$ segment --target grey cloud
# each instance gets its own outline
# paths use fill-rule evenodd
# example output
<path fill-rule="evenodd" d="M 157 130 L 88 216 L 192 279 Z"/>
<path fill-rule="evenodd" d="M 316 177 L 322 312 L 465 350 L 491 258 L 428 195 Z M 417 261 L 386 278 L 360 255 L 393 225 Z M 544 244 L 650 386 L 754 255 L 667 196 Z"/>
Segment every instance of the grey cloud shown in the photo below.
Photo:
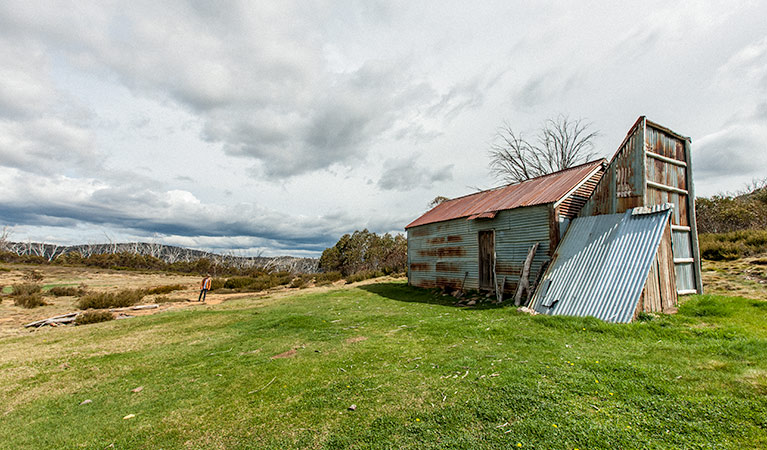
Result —
<path fill-rule="evenodd" d="M 403 60 L 368 60 L 355 69 L 342 72 L 331 71 L 323 53 L 316 17 L 327 14 L 322 6 L 312 7 L 300 3 L 284 4 L 279 8 L 257 8 L 251 3 L 234 3 L 214 11 L 202 3 L 179 4 L 173 15 L 147 14 L 139 4 L 116 15 L 96 5 L 84 6 L 79 16 L 63 12 L 66 20 L 54 18 L 54 11 L 36 11 L 34 6 L 19 4 L 0 12 L 0 19 L 9 25 L 7 34 L 17 41 L 35 41 L 41 46 L 68 55 L 68 61 L 83 68 L 112 71 L 132 91 L 154 98 L 169 99 L 188 108 L 203 120 L 203 140 L 221 145 L 227 154 L 257 160 L 267 178 L 287 177 L 328 168 L 334 164 L 351 165 L 364 159 L 370 146 L 389 131 L 395 136 L 408 136 L 414 131 L 419 139 L 436 134 L 419 122 L 449 120 L 464 110 L 483 104 L 483 79 L 460 83 L 443 94 L 411 74 L 412 68 Z M 377 7 L 350 5 L 363 27 L 369 21 L 387 20 L 385 4 Z M 240 37 L 232 43 L 232 32 Z"/>
<path fill-rule="evenodd" d="M 98 168 L 103 159 L 102 155 L 94 149 L 89 131 L 75 125 L 69 124 L 55 117 L 45 117 L 37 119 L 19 122 L 0 120 L 0 165 L 19 168 L 32 172 L 61 173 L 94 169 Z"/>
<path fill-rule="evenodd" d="M 453 164 L 436 167 L 424 167 L 420 166 L 416 163 L 415 158 L 408 158 L 399 160 L 389 160 L 384 163 L 384 171 L 377 185 L 382 189 L 390 190 L 406 191 L 421 187 L 429 188 L 436 182 L 451 180 L 452 176 Z"/>
<path fill-rule="evenodd" d="M 340 213 L 317 217 L 297 217 L 249 204 L 223 206 L 200 203 L 191 193 L 183 191 L 157 191 L 130 185 L 115 187 L 58 177 L 36 180 L 28 173 L 6 169 L 0 171 L 0 188 L 5 194 L 0 201 L 0 222 L 7 224 L 23 224 L 31 226 L 56 226 L 60 227 L 89 226 L 104 226 L 125 230 L 141 235 L 159 234 L 197 239 L 202 237 L 219 238 L 233 237 L 269 240 L 271 248 L 301 249 L 313 251 L 332 245 L 343 232 L 354 231 L 350 227 L 365 227 L 365 220 Z"/>
<path fill-rule="evenodd" d="M 693 143 L 693 167 L 697 177 L 702 180 L 730 176 L 748 176 L 763 177 L 767 170 L 767 124 L 757 118 L 756 120 L 729 127 L 700 139 L 697 143 Z"/>

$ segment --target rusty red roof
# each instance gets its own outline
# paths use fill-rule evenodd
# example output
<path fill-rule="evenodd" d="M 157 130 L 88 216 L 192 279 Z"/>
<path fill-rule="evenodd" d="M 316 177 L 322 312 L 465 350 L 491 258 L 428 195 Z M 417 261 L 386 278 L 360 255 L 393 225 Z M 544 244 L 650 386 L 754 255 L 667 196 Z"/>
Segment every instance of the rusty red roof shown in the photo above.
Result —
<path fill-rule="evenodd" d="M 564 197 L 603 164 L 607 160 L 601 159 L 571 168 L 521 182 L 471 194 L 446 201 L 436 206 L 406 226 L 407 228 L 464 217 L 473 218 L 493 218 L 496 212 L 520 207 L 552 203 L 556 202 Z"/>

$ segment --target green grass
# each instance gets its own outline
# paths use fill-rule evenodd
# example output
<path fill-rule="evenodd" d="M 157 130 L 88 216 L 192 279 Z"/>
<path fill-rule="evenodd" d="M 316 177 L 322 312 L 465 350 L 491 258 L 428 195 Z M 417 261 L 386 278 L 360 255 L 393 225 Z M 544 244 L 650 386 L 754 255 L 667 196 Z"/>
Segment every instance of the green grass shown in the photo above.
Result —
<path fill-rule="evenodd" d="M 154 448 L 487 449 L 526 448 L 542 449 L 649 448 L 767 448 L 767 303 L 739 298 L 706 296 L 690 298 L 677 315 L 626 325 L 607 324 L 594 319 L 522 315 L 509 308 L 460 309 L 450 306 L 446 297 L 396 283 L 379 284 L 273 299 L 237 300 L 220 305 L 77 327 L 49 330 L 0 342 L 0 448 Z"/>

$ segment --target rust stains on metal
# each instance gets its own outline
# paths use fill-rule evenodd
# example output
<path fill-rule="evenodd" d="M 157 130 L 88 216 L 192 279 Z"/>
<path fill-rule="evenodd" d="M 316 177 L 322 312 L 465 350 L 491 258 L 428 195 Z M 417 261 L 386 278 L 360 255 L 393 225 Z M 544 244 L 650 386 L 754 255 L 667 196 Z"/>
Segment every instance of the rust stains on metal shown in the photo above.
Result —
<path fill-rule="evenodd" d="M 436 271 L 439 272 L 458 273 L 460 270 L 460 265 L 455 263 L 443 262 L 436 262 Z"/>
<path fill-rule="evenodd" d="M 432 238 L 427 240 L 428 244 L 433 244 L 431 245 L 438 244 L 442 244 L 446 242 L 446 238 L 444 237 L 435 237 L 437 238 Z"/>
<path fill-rule="evenodd" d="M 410 270 L 415 271 L 421 271 L 425 272 L 430 271 L 430 264 L 428 263 L 411 263 L 410 268 Z"/>
<path fill-rule="evenodd" d="M 462 242 L 463 240 L 462 236 L 458 235 L 451 235 L 447 236 L 447 242 L 452 243 Z"/>
<path fill-rule="evenodd" d="M 444 289 L 460 289 L 461 285 L 461 280 L 443 277 L 437 277 L 436 281 L 436 285 Z"/>
<path fill-rule="evenodd" d="M 437 257 L 441 258 L 450 257 L 460 257 L 465 256 L 466 250 L 462 247 L 444 247 L 440 248 L 434 248 L 419 250 L 417 255 L 424 257 Z"/>
<path fill-rule="evenodd" d="M 605 160 L 602 159 L 547 175 L 522 182 L 472 194 L 443 202 L 432 209 L 405 227 L 406 229 L 417 226 L 459 218 L 477 216 L 474 218 L 493 217 L 497 211 L 507 210 L 527 206 L 538 205 L 557 202 L 569 193 L 585 179 L 591 176 L 595 170 L 599 169 Z"/>

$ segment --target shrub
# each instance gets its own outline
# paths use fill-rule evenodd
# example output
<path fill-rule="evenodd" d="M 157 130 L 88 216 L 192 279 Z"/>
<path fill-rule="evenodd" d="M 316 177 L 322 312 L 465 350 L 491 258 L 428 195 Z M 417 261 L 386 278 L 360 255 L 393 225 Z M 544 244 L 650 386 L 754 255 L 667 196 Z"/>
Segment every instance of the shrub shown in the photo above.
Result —
<path fill-rule="evenodd" d="M 75 320 L 75 325 L 82 325 L 101 322 L 113 320 L 114 318 L 113 314 L 108 311 L 87 311 L 78 315 Z"/>
<path fill-rule="evenodd" d="M 767 252 L 767 230 L 750 229 L 752 230 L 746 230 L 734 231 L 726 233 L 703 233 L 699 235 L 699 242 L 701 255 L 704 259 L 715 260 L 731 260 L 743 257 L 761 254 Z"/>
<path fill-rule="evenodd" d="M 23 294 L 14 296 L 14 305 L 30 309 L 41 306 L 46 305 L 40 293 L 35 293 L 31 294 Z"/>
<path fill-rule="evenodd" d="M 315 275 L 315 284 L 318 286 L 328 285 L 341 279 L 342 275 L 340 271 L 333 271 L 329 272 L 325 272 L 321 273 Z"/>
<path fill-rule="evenodd" d="M 223 286 L 224 288 L 233 289 L 240 289 L 248 286 L 256 282 L 257 279 L 250 277 L 233 277 L 226 280 Z"/>
<path fill-rule="evenodd" d="M 20 284 L 14 284 L 12 287 L 13 290 L 11 294 L 13 296 L 17 296 L 32 295 L 40 293 L 42 288 L 41 284 L 33 283 L 24 283 Z"/>
<path fill-rule="evenodd" d="M 352 283 L 378 277 L 384 276 L 386 274 L 382 271 L 362 271 L 346 277 L 346 282 Z"/>
<path fill-rule="evenodd" d="M 179 299 L 171 298 L 167 296 L 159 296 L 154 299 L 155 304 L 156 303 L 167 303 L 179 301 L 183 301 L 183 299 Z"/>
<path fill-rule="evenodd" d="M 289 272 L 277 272 L 273 273 L 263 274 L 256 277 L 234 277 L 227 279 L 224 284 L 224 288 L 250 292 L 259 291 L 282 285 L 286 285 L 292 281 L 293 277 Z"/>
<path fill-rule="evenodd" d="M 82 286 L 78 287 L 70 286 L 57 286 L 52 288 L 47 292 L 50 294 L 57 297 L 70 296 L 81 296 L 86 294 L 86 289 Z"/>
<path fill-rule="evenodd" d="M 45 277 L 39 271 L 35 270 L 31 270 L 24 275 L 24 279 L 35 282 L 36 281 L 40 281 Z"/>
<path fill-rule="evenodd" d="M 78 309 L 99 309 L 125 307 L 134 305 L 141 301 L 145 294 L 144 290 L 124 290 L 113 293 L 104 292 L 88 294 L 80 298 L 77 304 Z"/>
<path fill-rule="evenodd" d="M 211 283 L 211 291 L 224 288 L 224 287 L 226 280 L 225 278 L 215 277 L 217 278 L 212 278 Z"/>
<path fill-rule="evenodd" d="M 311 274 L 301 274 L 292 280 L 289 286 L 291 288 L 306 288 L 313 278 Z"/>
<path fill-rule="evenodd" d="M 167 285 L 155 287 L 148 290 L 147 294 L 151 295 L 160 294 L 166 294 L 174 291 L 186 289 L 184 288 L 186 287 L 179 284 L 175 284 L 173 285 Z"/>

